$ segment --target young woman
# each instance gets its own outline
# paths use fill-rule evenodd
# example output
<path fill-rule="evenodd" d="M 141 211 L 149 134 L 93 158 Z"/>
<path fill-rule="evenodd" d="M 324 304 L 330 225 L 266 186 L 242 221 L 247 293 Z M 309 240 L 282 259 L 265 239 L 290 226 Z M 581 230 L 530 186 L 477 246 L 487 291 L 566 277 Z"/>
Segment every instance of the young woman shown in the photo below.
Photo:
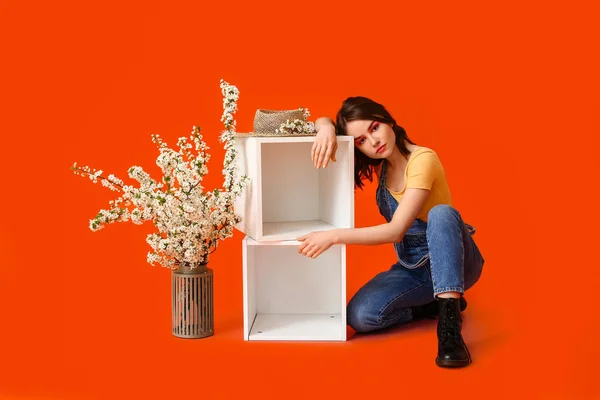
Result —
<path fill-rule="evenodd" d="M 398 260 L 389 270 L 380 272 L 362 287 L 351 299 L 347 307 L 347 322 L 356 332 L 366 332 L 421 318 L 438 316 L 437 336 L 438 342 L 437 365 L 441 367 L 463 367 L 471 363 L 471 357 L 461 335 L 462 323 L 461 312 L 467 306 L 462 294 L 479 280 L 484 260 L 472 237 L 476 229 L 463 221 L 461 215 L 452 205 L 451 195 L 442 164 L 436 152 L 429 148 L 418 146 L 410 140 L 405 131 L 382 105 L 366 97 L 350 97 L 344 101 L 335 122 L 326 117 L 318 118 L 315 124 L 317 132 L 311 155 L 316 167 L 326 167 L 330 158 L 334 163 L 337 146 L 336 135 L 349 135 L 355 139 L 355 187 L 363 188 L 365 178 L 372 182 L 374 171 L 378 178 L 376 204 L 387 223 L 370 227 L 313 232 L 298 238 L 301 242 L 298 252 L 313 259 L 336 243 L 371 245 L 392 243 Z"/>

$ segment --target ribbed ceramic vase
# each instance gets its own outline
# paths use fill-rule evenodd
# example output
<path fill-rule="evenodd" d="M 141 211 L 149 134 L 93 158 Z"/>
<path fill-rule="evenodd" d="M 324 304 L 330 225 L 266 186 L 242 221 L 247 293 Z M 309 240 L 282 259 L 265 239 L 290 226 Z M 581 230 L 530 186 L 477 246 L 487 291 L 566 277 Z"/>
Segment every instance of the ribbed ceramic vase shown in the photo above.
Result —
<path fill-rule="evenodd" d="M 187 266 L 180 265 L 177 270 L 172 270 L 172 334 L 177 337 L 184 338 L 203 338 L 213 335 L 214 331 L 213 275 L 213 270 L 203 264 L 193 269 Z"/>

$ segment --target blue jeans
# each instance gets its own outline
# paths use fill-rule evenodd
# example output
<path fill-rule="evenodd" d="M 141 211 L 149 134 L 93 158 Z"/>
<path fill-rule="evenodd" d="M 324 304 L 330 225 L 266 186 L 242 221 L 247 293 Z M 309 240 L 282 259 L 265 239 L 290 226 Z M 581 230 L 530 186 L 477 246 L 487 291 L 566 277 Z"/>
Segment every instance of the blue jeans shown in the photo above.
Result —
<path fill-rule="evenodd" d="M 430 210 L 427 223 L 417 219 L 402 242 L 394 243 L 399 259 L 390 269 L 379 273 L 362 287 L 351 299 L 347 307 L 347 323 L 358 332 L 366 332 L 404 322 L 412 320 L 411 307 L 426 304 L 434 300 L 438 294 L 451 291 L 463 293 L 477 282 L 481 274 L 484 260 L 472 237 L 475 230 L 472 226 L 464 223 L 458 211 L 451 206 L 439 204 Z"/>

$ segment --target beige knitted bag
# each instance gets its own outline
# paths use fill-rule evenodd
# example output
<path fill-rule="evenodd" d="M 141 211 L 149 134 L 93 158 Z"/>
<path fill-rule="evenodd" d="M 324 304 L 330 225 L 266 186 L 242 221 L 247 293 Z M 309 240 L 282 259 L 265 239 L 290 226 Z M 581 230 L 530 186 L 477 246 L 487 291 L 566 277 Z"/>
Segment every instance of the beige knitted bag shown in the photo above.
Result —
<path fill-rule="evenodd" d="M 302 108 L 292 110 L 274 110 L 258 109 L 255 114 L 253 131 L 246 134 L 238 134 L 238 136 L 313 136 L 317 134 L 314 128 L 314 123 L 306 121 L 306 119 Z M 285 124 L 282 131 L 282 124 Z"/>

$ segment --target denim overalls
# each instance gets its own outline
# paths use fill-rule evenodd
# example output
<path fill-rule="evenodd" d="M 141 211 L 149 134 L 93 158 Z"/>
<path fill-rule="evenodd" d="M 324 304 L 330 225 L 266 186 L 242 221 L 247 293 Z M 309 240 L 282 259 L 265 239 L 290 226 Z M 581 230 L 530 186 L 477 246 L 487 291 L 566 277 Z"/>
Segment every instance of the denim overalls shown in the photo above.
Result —
<path fill-rule="evenodd" d="M 476 228 L 463 222 L 459 212 L 451 206 L 441 204 L 432 208 L 428 215 L 428 222 L 416 218 L 409 228 L 402 241 L 393 243 L 397 261 L 389 270 L 380 272 L 362 287 L 349 301 L 347 311 L 347 322 L 357 331 L 369 331 L 412 319 L 411 307 L 428 303 L 434 300 L 436 294 L 452 291 L 463 293 L 477 281 L 481 274 L 484 260 L 472 237 Z M 399 204 L 386 187 L 386 163 L 384 159 L 376 195 L 376 200 L 380 213 L 389 223 Z"/>

